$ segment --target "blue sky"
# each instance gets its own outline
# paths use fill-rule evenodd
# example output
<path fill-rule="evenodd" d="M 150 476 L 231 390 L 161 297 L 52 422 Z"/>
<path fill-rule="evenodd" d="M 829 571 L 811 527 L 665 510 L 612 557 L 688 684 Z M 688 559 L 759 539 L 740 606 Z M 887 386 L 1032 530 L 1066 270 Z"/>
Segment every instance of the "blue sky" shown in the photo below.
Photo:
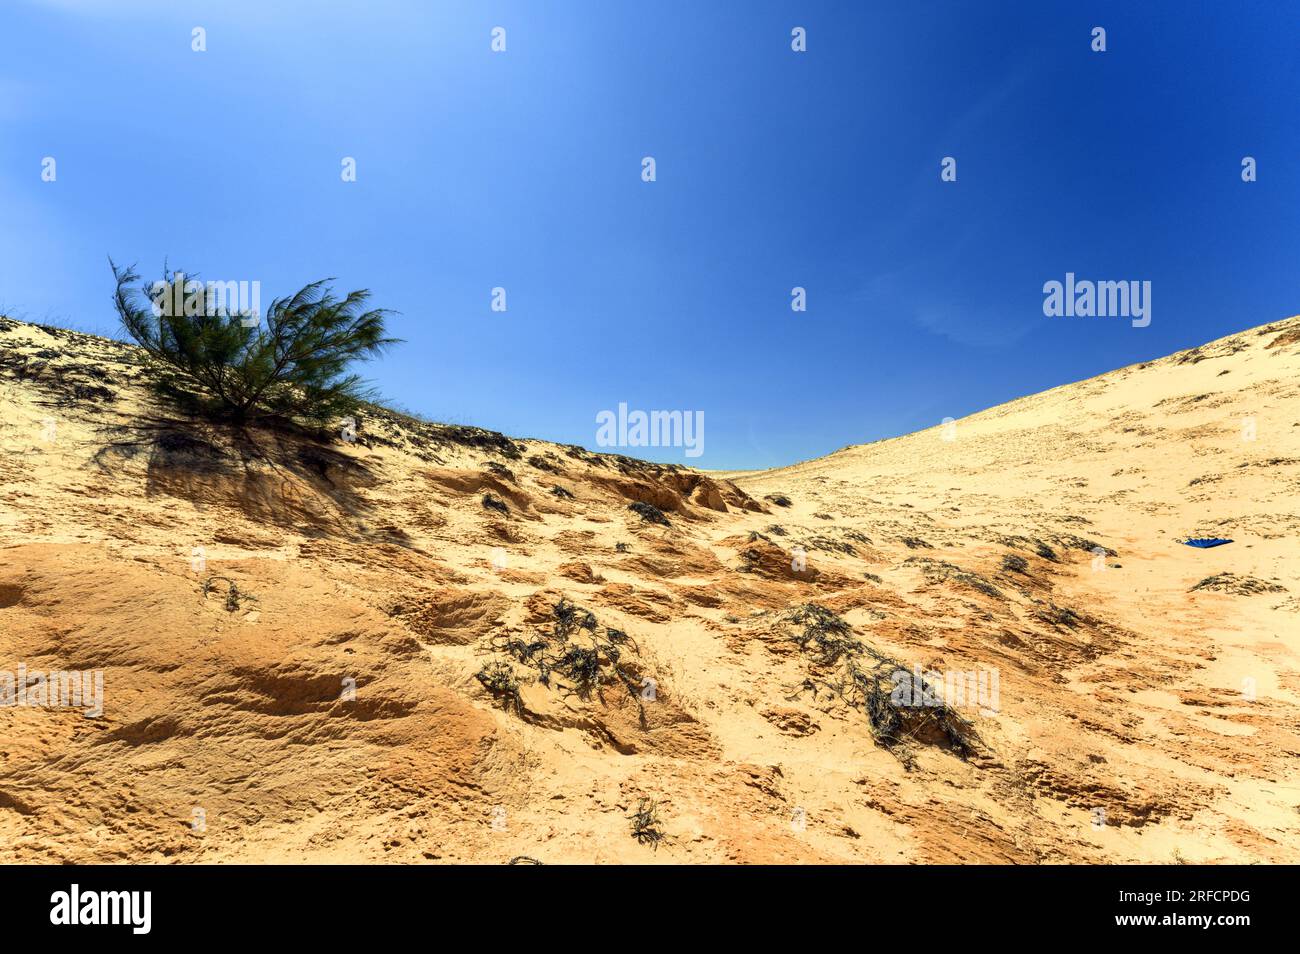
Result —
<path fill-rule="evenodd" d="M 618 407 L 704 411 L 704 456 L 687 460 L 681 448 L 632 449 L 639 456 L 717 468 L 773 466 L 898 434 L 1296 313 L 1300 243 L 1300 19 L 1282 3 L 1033 3 L 491 2 L 186 0 L 6 0 L 0 12 L 0 308 L 29 319 L 115 334 L 108 254 L 154 277 L 164 260 L 210 279 L 261 280 L 264 300 L 328 275 L 400 312 L 393 330 L 407 341 L 365 372 L 391 400 L 433 418 L 595 447 L 597 412 Z M 1152 282 L 1152 322 L 1043 316 L 1043 284 L 1070 271 L 1082 278 Z M 942 157 L 957 158 L 957 182 L 940 182 Z M 807 53 L 790 50 L 792 27 L 807 28 Z M 807 312 L 791 312 L 792 287 L 807 288 Z M 1241 181 L 1242 157 L 1257 159 L 1258 182 Z M 656 158 L 657 182 L 641 181 L 641 157 Z M 1090 50 L 1092 27 L 1107 29 L 1107 52 Z M 357 182 L 341 181 L 342 157 L 357 159 Z M 507 312 L 490 310 L 492 288 L 506 288 Z M 494 26 L 506 28 L 506 52 L 489 49 Z M 57 159 L 57 181 L 41 181 L 43 157 Z M 191 50 L 193 27 L 207 30 L 207 52 Z"/>

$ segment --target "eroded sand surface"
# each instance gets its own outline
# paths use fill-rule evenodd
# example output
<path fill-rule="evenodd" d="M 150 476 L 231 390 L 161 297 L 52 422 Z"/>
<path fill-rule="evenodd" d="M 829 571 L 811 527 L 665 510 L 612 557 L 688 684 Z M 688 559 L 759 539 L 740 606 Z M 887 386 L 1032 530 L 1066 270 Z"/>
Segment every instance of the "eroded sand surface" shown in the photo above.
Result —
<path fill-rule="evenodd" d="M 237 436 L 174 419 L 141 388 L 131 348 L 101 339 L 0 321 L 0 670 L 104 670 L 104 715 L 26 706 L 0 707 L 0 860 L 7 862 L 438 861 L 500 863 L 521 855 L 545 862 L 1295 862 L 1300 859 L 1300 550 L 1300 317 L 1010 403 L 937 428 L 767 473 L 707 474 L 375 413 L 361 421 L 356 442 L 319 445 L 272 433 Z M 935 671 L 998 673 L 998 707 L 954 706 L 979 741 L 965 756 L 931 733 L 891 748 L 878 744 L 866 713 L 825 688 L 843 673 L 804 643 L 790 613 L 813 602 L 844 620 L 857 652 Z M 630 819 L 643 797 L 657 803 L 659 846 L 632 837 Z M 1206 551 L 1177 542 L 1202 535 L 1236 542 Z M 667 526 L 627 509 L 638 501 L 661 509 Z M 476 673 L 506 674 L 495 695 Z M 579 685 L 583 658 L 595 684 Z"/>

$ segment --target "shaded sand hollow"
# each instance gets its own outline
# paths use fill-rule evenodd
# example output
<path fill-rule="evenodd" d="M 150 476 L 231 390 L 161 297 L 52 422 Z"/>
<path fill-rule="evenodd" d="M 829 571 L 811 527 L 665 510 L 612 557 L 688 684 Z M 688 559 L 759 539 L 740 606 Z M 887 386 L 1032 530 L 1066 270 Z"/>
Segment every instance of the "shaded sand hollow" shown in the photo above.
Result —
<path fill-rule="evenodd" d="M 103 671 L 103 716 L 36 704 L 0 707 L 0 860 L 7 862 L 504 862 L 524 856 L 547 863 L 1297 862 L 1300 842 L 1300 559 L 1300 317 L 1022 399 L 943 426 L 770 472 L 709 474 L 369 410 L 352 441 L 317 442 L 267 431 L 241 435 L 176 419 L 146 395 L 132 348 L 89 335 L 0 321 L 0 671 Z M 932 673 L 997 674 L 996 691 L 928 708 L 964 724 L 970 749 L 904 710 L 901 732 L 883 739 L 844 675 L 881 658 Z M 826 625 L 812 631 L 789 616 L 811 602 Z M 1228 536 L 1233 544 L 1199 551 L 1179 540 Z M 652 802 L 654 817 L 636 838 L 629 817 Z"/>

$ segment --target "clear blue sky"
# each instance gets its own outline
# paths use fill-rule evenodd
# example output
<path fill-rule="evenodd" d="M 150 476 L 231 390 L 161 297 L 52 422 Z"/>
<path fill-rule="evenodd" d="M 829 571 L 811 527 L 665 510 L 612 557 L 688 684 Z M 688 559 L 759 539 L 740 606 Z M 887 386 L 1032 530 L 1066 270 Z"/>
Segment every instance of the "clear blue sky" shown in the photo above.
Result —
<path fill-rule="evenodd" d="M 1300 312 L 1300 11 L 1284 3 L 658 2 L 563 0 L 521 3 L 287 0 L 5 0 L 0 11 L 0 306 L 27 319 L 114 333 L 108 254 L 154 277 L 165 258 L 208 279 L 260 279 L 266 300 L 322 276 L 372 290 L 406 343 L 365 372 L 390 399 L 433 418 L 594 447 L 597 412 L 618 407 L 705 411 L 704 456 L 687 461 L 680 449 L 648 449 L 639 455 L 715 468 L 772 466 L 918 428 Z M 1042 284 L 1070 271 L 1084 278 L 1152 281 L 1152 323 L 1044 317 Z M 958 182 L 940 182 L 942 157 L 958 159 Z M 507 288 L 508 312 L 489 310 L 492 287 Z M 808 52 L 790 50 L 791 27 L 807 28 Z M 1241 182 L 1241 158 L 1257 158 L 1258 182 Z M 807 288 L 808 311 L 791 312 L 790 289 Z M 342 157 L 356 157 L 358 182 L 341 182 Z M 507 52 L 490 51 L 492 27 L 506 27 Z M 57 182 L 41 182 L 42 157 L 57 158 Z M 641 158 L 656 157 L 658 181 L 641 181 Z M 1107 29 L 1107 52 L 1091 52 L 1091 28 Z M 206 28 L 208 52 L 191 51 L 192 27 Z"/>

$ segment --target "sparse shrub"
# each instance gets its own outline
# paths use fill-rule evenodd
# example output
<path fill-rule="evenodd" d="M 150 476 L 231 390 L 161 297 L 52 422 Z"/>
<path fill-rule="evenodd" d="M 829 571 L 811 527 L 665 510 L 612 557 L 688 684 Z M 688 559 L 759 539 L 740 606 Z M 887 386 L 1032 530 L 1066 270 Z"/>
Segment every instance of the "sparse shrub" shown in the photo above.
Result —
<path fill-rule="evenodd" d="M 522 711 L 522 701 L 520 695 L 520 684 L 512 668 L 502 660 L 483 665 L 476 674 L 476 679 L 483 685 L 485 689 L 500 701 L 503 709 L 513 709 L 517 712 Z"/>
<path fill-rule="evenodd" d="M 481 428 L 463 425 L 439 424 L 433 426 L 433 432 L 429 437 L 439 443 L 448 443 L 498 454 L 510 460 L 518 460 L 522 457 L 521 445 L 500 433 Z"/>
<path fill-rule="evenodd" d="M 1049 603 L 1046 609 L 1035 610 L 1032 615 L 1036 618 L 1053 626 L 1075 629 L 1082 623 L 1080 616 L 1073 610 L 1066 607 L 1060 607 L 1053 603 Z"/>
<path fill-rule="evenodd" d="M 915 762 L 910 746 L 914 743 L 942 744 L 964 760 L 974 754 L 979 740 L 970 723 L 945 704 L 916 706 L 894 699 L 895 674 L 909 670 L 898 661 L 881 653 L 857 639 L 848 623 L 825 607 L 809 602 L 786 614 L 785 622 L 803 626 L 803 632 L 792 639 L 810 658 L 812 674 L 787 698 L 792 701 L 807 690 L 815 698 L 821 690 L 866 715 L 874 740 L 897 757 L 909 770 Z"/>
<path fill-rule="evenodd" d="M 615 551 L 619 553 L 628 553 L 631 549 L 629 545 L 625 542 L 616 542 L 615 547 Z"/>
<path fill-rule="evenodd" d="M 638 501 L 628 505 L 628 509 L 637 513 L 647 522 L 666 526 L 670 526 L 670 522 L 662 510 L 655 506 L 648 503 Z"/>
<path fill-rule="evenodd" d="M 948 562 L 922 557 L 909 557 L 903 564 L 919 567 L 927 583 L 933 585 L 949 582 L 961 583 L 994 598 L 1003 600 L 1007 598 L 990 582 L 978 574 L 968 571 Z"/>
<path fill-rule="evenodd" d="M 545 640 L 536 639 L 529 641 L 515 638 L 506 640 L 501 648 L 519 662 L 532 665 L 542 658 L 542 654 L 549 647 Z"/>
<path fill-rule="evenodd" d="M 1100 551 L 1107 557 L 1115 557 L 1119 554 L 1113 549 L 1101 546 L 1092 540 L 1071 534 L 1067 534 L 1053 538 L 1057 543 L 1072 549 L 1092 553 Z"/>
<path fill-rule="evenodd" d="M 788 617 L 790 621 L 803 626 L 803 633 L 795 639 L 801 650 L 815 652 L 818 665 L 832 666 L 846 655 L 861 651 L 862 645 L 853 635 L 851 627 L 844 620 L 828 609 L 818 604 L 809 603 L 796 608 Z"/>
<path fill-rule="evenodd" d="M 555 627 L 557 637 L 566 638 L 572 633 L 579 629 L 593 631 L 597 628 L 597 621 L 595 617 L 590 611 L 579 608 L 567 600 L 562 598 L 553 608 L 552 612 L 556 622 Z"/>
<path fill-rule="evenodd" d="M 1249 595 L 1286 592 L 1286 588 L 1282 585 L 1266 581 L 1250 576 L 1239 576 L 1230 572 L 1225 572 L 1203 579 L 1190 589 L 1189 592 L 1204 590 L 1223 592 L 1235 595 Z"/>
<path fill-rule="evenodd" d="M 836 540 L 820 535 L 815 535 L 801 542 L 804 549 L 809 551 L 818 550 L 824 552 L 836 552 L 852 556 L 856 556 L 857 551 L 852 544 L 840 540 Z"/>
<path fill-rule="evenodd" d="M 634 812 L 628 816 L 632 836 L 642 845 L 649 844 L 656 850 L 665 837 L 657 811 L 657 803 L 647 798 L 640 798 Z"/>
<path fill-rule="evenodd" d="M 164 270 L 161 284 L 136 290 L 131 286 L 140 279 L 133 268 L 120 269 L 110 262 L 116 281 L 114 303 L 124 329 L 148 354 L 155 391 L 194 412 L 240 424 L 275 417 L 323 425 L 356 409 L 369 395 L 358 376 L 347 371 L 354 362 L 374 357 L 398 340 L 387 336 L 385 324 L 390 311 L 366 308 L 371 293 L 363 289 L 335 298 L 326 280 L 311 283 L 290 297 L 277 299 L 255 325 L 245 326 L 243 315 L 211 313 L 209 292 L 204 291 L 202 305 L 198 314 L 171 314 L 176 309 L 155 307 L 163 294 L 170 295 L 177 273 Z"/>
<path fill-rule="evenodd" d="M 646 714 L 639 695 L 641 667 L 624 659 L 625 655 L 639 656 L 640 651 L 635 641 L 624 631 L 611 627 L 601 627 L 594 614 L 573 604 L 566 599 L 562 599 L 552 607 L 553 623 L 551 633 L 539 633 L 529 639 L 501 636 L 493 637 L 492 648 L 537 671 L 539 683 L 570 695 L 575 694 L 584 701 L 595 695 L 604 701 L 603 691 L 606 686 L 622 684 L 639 709 L 642 728 L 647 728 Z"/>
<path fill-rule="evenodd" d="M 741 564 L 737 568 L 737 572 L 744 573 L 752 573 L 756 571 L 761 564 L 762 554 L 757 549 L 749 548 L 740 553 Z"/>
<path fill-rule="evenodd" d="M 237 612 L 241 607 L 241 601 L 248 601 L 257 602 L 257 597 L 253 594 L 240 591 L 235 581 L 223 576 L 213 576 L 204 581 L 202 589 L 205 598 L 215 587 L 217 581 L 225 582 L 228 587 L 224 607 L 229 612 Z"/>
<path fill-rule="evenodd" d="M 601 661 L 599 652 L 594 648 L 570 645 L 563 654 L 555 663 L 553 668 L 572 681 L 576 692 L 579 698 L 586 699 L 590 697 L 592 690 L 600 685 L 601 675 Z"/>
<path fill-rule="evenodd" d="M 1027 561 L 1021 556 L 1014 554 L 1005 554 L 1002 561 L 1002 569 L 1005 571 L 1023 574 L 1027 571 L 1028 565 Z"/>

